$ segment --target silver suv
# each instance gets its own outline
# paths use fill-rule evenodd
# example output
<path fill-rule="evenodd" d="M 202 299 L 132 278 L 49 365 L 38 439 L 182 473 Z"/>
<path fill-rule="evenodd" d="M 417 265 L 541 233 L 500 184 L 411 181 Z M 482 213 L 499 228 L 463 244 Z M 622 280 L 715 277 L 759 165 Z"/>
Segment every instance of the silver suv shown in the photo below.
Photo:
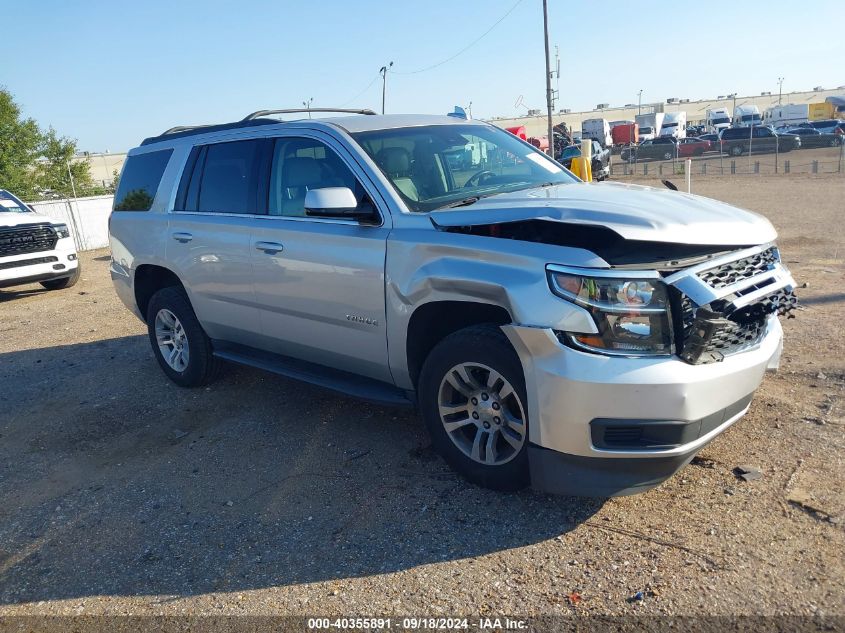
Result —
<path fill-rule="evenodd" d="M 584 183 L 529 144 L 494 126 L 449 116 L 375 116 L 371 111 L 334 111 L 334 118 L 281 121 L 273 117 L 294 111 L 260 111 L 232 124 L 173 128 L 129 152 L 110 221 L 113 284 L 124 303 L 146 322 L 154 354 L 164 372 L 179 385 L 193 387 L 212 381 L 221 360 L 247 364 L 374 401 L 418 406 L 435 446 L 454 468 L 475 483 L 498 489 L 517 489 L 529 483 L 546 492 L 600 496 L 628 494 L 655 486 L 689 462 L 702 447 L 745 414 L 767 368 L 776 368 L 782 345 L 781 316 L 794 308 L 793 281 L 773 244 L 777 232 L 765 218 L 706 198 L 633 185 Z"/>

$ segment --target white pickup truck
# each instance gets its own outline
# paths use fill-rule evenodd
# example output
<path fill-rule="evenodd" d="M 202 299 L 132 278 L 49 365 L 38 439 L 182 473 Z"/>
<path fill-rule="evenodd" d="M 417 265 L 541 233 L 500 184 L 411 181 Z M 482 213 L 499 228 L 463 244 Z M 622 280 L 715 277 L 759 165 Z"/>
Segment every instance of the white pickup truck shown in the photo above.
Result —
<path fill-rule="evenodd" d="M 47 290 L 63 289 L 72 286 L 79 280 L 80 268 L 75 245 L 68 226 L 45 216 L 37 214 L 34 210 L 8 191 L 0 189 L 0 288 L 39 282 Z"/>

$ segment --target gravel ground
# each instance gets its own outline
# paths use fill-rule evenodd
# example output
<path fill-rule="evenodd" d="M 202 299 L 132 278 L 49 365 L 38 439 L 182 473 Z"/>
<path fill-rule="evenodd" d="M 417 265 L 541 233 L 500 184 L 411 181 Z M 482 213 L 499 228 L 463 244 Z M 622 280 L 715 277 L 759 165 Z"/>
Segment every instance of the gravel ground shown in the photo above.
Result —
<path fill-rule="evenodd" d="M 430 449 L 422 424 L 413 412 L 375 407 L 251 369 L 232 367 L 212 387 L 185 391 L 168 382 L 153 360 L 143 326 L 119 303 L 111 288 L 106 251 L 83 254 L 83 280 L 72 289 L 44 293 L 38 285 L 0 293 L 0 615 L 49 614 L 445 614 L 763 614 L 843 614 L 845 599 L 843 464 L 845 349 L 839 330 L 843 312 L 845 177 L 764 177 L 694 179 L 694 191 L 763 212 L 779 227 L 783 255 L 798 281 L 805 308 L 785 324 L 787 343 L 780 373 L 768 375 L 747 417 L 705 448 L 699 459 L 659 488 L 638 496 L 610 499 L 551 497 L 534 493 L 502 494 L 479 489 L 456 477 Z M 761 468 L 762 479 L 740 481 L 732 470 L 743 463 Z"/>

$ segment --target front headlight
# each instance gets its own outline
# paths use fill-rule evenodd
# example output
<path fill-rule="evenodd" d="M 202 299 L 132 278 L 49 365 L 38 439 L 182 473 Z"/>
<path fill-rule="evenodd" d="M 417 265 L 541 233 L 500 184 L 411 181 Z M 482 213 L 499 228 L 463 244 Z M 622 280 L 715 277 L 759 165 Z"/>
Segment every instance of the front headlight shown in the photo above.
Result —
<path fill-rule="evenodd" d="M 54 224 L 53 227 L 57 234 L 59 238 L 66 238 L 70 237 L 69 227 L 65 224 Z"/>
<path fill-rule="evenodd" d="M 563 342 L 577 348 L 603 354 L 636 356 L 669 355 L 673 354 L 671 322 L 667 286 L 659 280 L 653 278 L 595 277 L 549 269 L 549 278 L 551 289 L 555 294 L 584 308 L 590 312 L 598 330 L 598 334 L 589 334 L 570 332 L 561 333 Z"/>

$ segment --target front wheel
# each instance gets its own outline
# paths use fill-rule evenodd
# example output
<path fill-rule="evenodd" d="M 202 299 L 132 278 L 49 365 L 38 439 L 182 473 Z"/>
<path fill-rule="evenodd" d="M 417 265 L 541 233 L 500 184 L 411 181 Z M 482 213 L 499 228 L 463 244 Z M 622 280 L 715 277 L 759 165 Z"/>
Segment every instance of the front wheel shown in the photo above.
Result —
<path fill-rule="evenodd" d="M 741 156 L 743 153 L 743 148 L 741 145 L 737 145 L 733 147 L 732 146 L 730 153 L 734 156 Z"/>
<path fill-rule="evenodd" d="M 173 382 L 184 387 L 197 387 L 211 382 L 216 376 L 220 361 L 214 357 L 211 342 L 198 320 L 184 290 L 179 287 L 167 287 L 156 292 L 150 300 L 147 312 L 148 336 L 157 361 L 164 372 Z"/>
<path fill-rule="evenodd" d="M 527 448 L 528 436 L 527 400 L 523 370 L 517 354 L 500 328 L 494 325 L 482 325 L 463 329 L 447 337 L 434 348 L 424 363 L 420 376 L 418 393 L 421 412 L 432 439 L 433 446 L 455 470 L 477 485 L 498 490 L 518 490 L 529 483 Z"/>

